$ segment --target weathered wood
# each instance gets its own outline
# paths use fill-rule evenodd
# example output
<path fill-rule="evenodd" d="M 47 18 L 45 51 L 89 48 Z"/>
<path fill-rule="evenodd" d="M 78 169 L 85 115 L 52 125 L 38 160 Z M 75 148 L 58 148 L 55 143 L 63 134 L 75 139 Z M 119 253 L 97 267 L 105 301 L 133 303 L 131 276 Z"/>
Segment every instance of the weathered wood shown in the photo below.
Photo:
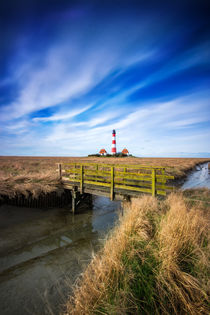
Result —
<path fill-rule="evenodd" d="M 103 163 L 103 164 L 92 163 L 74 163 L 70 162 L 72 163 L 63 163 L 66 165 L 78 165 L 78 166 L 82 164 L 82 165 L 87 166 L 92 166 L 94 170 L 96 164 L 98 165 L 98 167 L 104 168 L 102 167 L 107 167 L 109 168 L 113 166 L 116 168 L 122 168 L 126 167 L 130 169 L 150 169 L 152 168 L 161 170 L 166 168 L 161 166 L 156 166 L 140 165 L 122 164 L 107 164 Z"/>
<path fill-rule="evenodd" d="M 72 213 L 75 214 L 76 206 L 76 192 L 75 188 L 73 188 L 71 193 L 72 195 Z"/>
<path fill-rule="evenodd" d="M 147 188 L 140 187 L 128 186 L 115 184 L 115 187 L 118 188 L 119 188 L 125 191 L 125 192 L 127 191 L 128 196 L 129 194 L 128 190 L 129 191 L 142 192 L 148 193 L 151 193 L 152 191 L 151 189 Z"/>
<path fill-rule="evenodd" d="M 165 195 L 167 190 L 174 189 L 166 185 L 167 179 L 172 179 L 175 177 L 166 175 L 164 167 L 154 167 L 130 165 L 116 165 L 106 164 L 84 163 L 64 163 L 70 167 L 66 170 L 66 174 L 70 174 L 66 177 L 63 176 L 63 184 L 69 189 L 73 189 L 76 187 L 80 189 L 81 193 L 88 191 L 86 190 L 96 191 L 96 193 L 101 195 L 105 194 L 105 195 L 109 194 L 111 200 L 120 195 L 137 196 L 141 193 L 149 193 L 153 195 Z"/>
<path fill-rule="evenodd" d="M 98 186 L 110 187 L 110 183 L 100 182 L 85 180 L 84 179 L 84 183 L 87 184 L 92 184 Z"/>
<path fill-rule="evenodd" d="M 151 182 L 151 174 L 147 174 L 149 175 L 146 177 L 136 176 L 130 175 L 132 176 L 128 175 L 125 175 L 125 177 L 123 176 L 118 176 L 116 173 L 116 180 L 120 179 L 125 180 L 127 180 L 132 181 L 130 180 L 139 181 L 147 181 Z"/>
<path fill-rule="evenodd" d="M 111 178 L 106 176 L 106 177 L 99 176 L 95 176 L 95 178 L 92 174 L 92 176 L 90 175 L 86 175 L 85 173 L 84 178 L 85 180 L 92 181 L 97 181 L 95 182 L 100 181 L 98 182 L 102 181 L 101 182 L 109 183 L 111 182 Z"/>
<path fill-rule="evenodd" d="M 156 170 L 154 169 L 152 169 L 152 196 L 155 196 L 156 192 L 156 188 L 155 186 L 156 182 L 155 184 L 156 178 Z"/>
<path fill-rule="evenodd" d="M 85 166 L 81 165 L 81 169 L 80 174 L 81 177 L 80 182 L 80 189 L 81 193 L 83 193 L 83 189 L 84 179 L 84 167 Z"/>
<path fill-rule="evenodd" d="M 111 179 L 110 192 L 110 199 L 113 200 L 114 198 L 114 168 L 112 165 L 111 169 L 111 173 L 110 171 L 111 175 Z"/>
<path fill-rule="evenodd" d="M 61 163 L 58 163 L 58 170 L 59 178 L 61 181 L 62 177 L 62 167 Z"/>

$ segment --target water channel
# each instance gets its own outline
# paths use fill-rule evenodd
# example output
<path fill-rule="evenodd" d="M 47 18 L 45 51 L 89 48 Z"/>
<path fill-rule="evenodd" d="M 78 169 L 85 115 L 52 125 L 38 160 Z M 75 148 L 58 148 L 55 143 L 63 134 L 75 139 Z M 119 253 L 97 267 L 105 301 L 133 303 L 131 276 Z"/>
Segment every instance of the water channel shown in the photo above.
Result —
<path fill-rule="evenodd" d="M 104 197 L 93 197 L 93 204 L 91 209 L 86 209 L 73 216 L 67 207 L 63 208 L 44 209 L 22 208 L 6 205 L 0 206 L 0 315 L 46 314 L 59 314 L 65 302 L 67 297 L 71 292 L 72 286 L 78 276 L 84 269 L 90 261 L 93 256 L 102 245 L 107 234 L 110 229 L 116 222 L 120 208 L 120 202 L 112 202 L 108 199 Z M 206 187 L 210 188 L 210 175 L 207 163 L 195 167 L 197 168 L 190 173 L 181 189 L 201 187 Z"/>
<path fill-rule="evenodd" d="M 182 189 L 201 188 L 210 188 L 210 170 L 208 167 L 208 163 L 202 163 L 204 164 L 197 165 L 195 168 L 188 176 L 181 188 Z"/>
<path fill-rule="evenodd" d="M 58 314 L 66 300 L 67 296 L 71 291 L 72 284 L 101 246 L 107 233 L 116 221 L 120 207 L 120 202 L 112 202 L 108 199 L 103 197 L 94 197 L 92 209 L 87 209 L 82 211 L 74 216 L 70 213 L 69 209 L 44 209 L 20 208 L 7 205 L 0 206 L 0 315 L 45 314 Z"/>

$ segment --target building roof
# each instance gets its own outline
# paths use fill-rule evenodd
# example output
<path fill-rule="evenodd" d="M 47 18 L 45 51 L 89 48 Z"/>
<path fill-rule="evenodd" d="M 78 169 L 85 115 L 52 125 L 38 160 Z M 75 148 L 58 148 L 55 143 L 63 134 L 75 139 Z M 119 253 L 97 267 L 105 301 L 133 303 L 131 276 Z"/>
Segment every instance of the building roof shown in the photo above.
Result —
<path fill-rule="evenodd" d="M 99 153 L 102 154 L 107 153 L 105 149 L 101 149 Z"/>
<path fill-rule="evenodd" d="M 123 154 L 128 154 L 129 152 L 125 147 L 122 151 Z"/>

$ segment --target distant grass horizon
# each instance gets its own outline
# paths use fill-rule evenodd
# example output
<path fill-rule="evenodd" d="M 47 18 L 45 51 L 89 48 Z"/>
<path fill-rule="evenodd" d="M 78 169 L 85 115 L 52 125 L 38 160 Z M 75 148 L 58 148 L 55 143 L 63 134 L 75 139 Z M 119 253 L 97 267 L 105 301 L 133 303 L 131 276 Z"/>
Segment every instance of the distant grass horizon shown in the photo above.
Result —
<path fill-rule="evenodd" d="M 0 155 L 0 157 L 33 157 L 37 158 L 42 157 L 46 158 L 45 157 L 49 158 L 50 157 L 54 158 L 58 157 L 75 158 L 86 158 L 90 156 L 91 155 L 96 155 L 99 153 L 92 154 L 92 153 L 88 155 L 28 155 L 24 154 L 4 155 Z M 192 155 L 194 154 L 190 155 L 183 156 L 179 155 L 180 156 L 172 155 L 163 156 L 157 155 L 158 156 L 152 155 L 132 155 L 131 153 L 131 157 L 136 158 L 194 158 L 192 159 L 202 158 L 207 159 L 205 158 L 210 158 L 210 153 L 206 153 L 203 155 L 196 155 L 196 152 L 194 156 Z M 107 157 L 113 157 L 111 154 Z M 103 157 L 105 156 L 100 156 Z"/>
<path fill-rule="evenodd" d="M 96 157 L 60 157 L 58 156 L 54 157 L 44 156 L 46 157 L 28 156 L 0 156 L 0 195 L 13 196 L 20 193 L 27 196 L 30 191 L 35 197 L 41 193 L 55 192 L 59 184 L 59 177 L 56 171 L 57 167 L 56 163 L 96 163 L 119 164 L 142 165 L 164 167 L 167 175 L 171 175 L 175 177 L 175 180 L 186 178 L 188 172 L 194 168 L 198 164 L 206 162 L 210 162 L 210 158 L 175 158 L 139 157 L 110 157 L 106 158 Z"/>

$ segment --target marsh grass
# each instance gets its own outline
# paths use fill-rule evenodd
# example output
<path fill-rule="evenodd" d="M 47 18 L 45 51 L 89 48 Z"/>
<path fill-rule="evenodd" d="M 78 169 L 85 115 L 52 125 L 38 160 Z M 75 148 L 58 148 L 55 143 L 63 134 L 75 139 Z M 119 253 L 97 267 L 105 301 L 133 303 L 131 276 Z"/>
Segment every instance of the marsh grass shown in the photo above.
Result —
<path fill-rule="evenodd" d="M 44 194 L 45 193 L 54 191 L 59 184 L 58 175 L 56 171 L 57 166 L 56 163 L 83 162 L 114 164 L 133 164 L 166 167 L 166 174 L 174 175 L 177 178 L 186 176 L 187 171 L 191 170 L 195 165 L 210 160 L 208 159 L 176 158 L 136 158 L 132 157 L 116 158 L 111 157 L 106 159 L 94 157 L 39 157 L 0 157 L 0 195 L 6 195 L 13 198 L 15 195 L 20 193 L 26 196 L 30 193 L 35 197 L 39 195 L 41 190 Z"/>
<path fill-rule="evenodd" d="M 189 208 L 181 194 L 171 194 L 167 200 L 161 202 L 151 196 L 145 196 L 140 199 L 133 200 L 131 204 L 126 204 L 124 216 L 120 217 L 119 222 L 105 244 L 104 248 L 92 261 L 75 286 L 73 295 L 67 303 L 66 314 L 198 314 L 209 314 L 207 301 L 208 289 L 208 221 L 205 210 L 195 208 Z"/>

